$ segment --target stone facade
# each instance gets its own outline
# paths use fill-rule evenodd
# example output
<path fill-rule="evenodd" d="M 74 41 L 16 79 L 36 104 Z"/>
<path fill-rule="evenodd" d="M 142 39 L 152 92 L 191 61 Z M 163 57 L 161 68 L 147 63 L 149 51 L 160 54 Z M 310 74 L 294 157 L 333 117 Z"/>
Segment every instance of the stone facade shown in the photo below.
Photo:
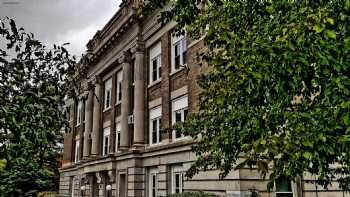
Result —
<path fill-rule="evenodd" d="M 183 136 L 176 138 L 176 134 L 171 128 L 175 121 L 182 121 L 188 112 L 197 110 L 200 91 L 195 79 L 197 75 L 208 70 L 207 66 L 200 66 L 196 54 L 204 49 L 202 40 L 190 41 L 185 36 L 181 39 L 173 37 L 172 30 L 176 24 L 172 22 L 162 27 L 157 21 L 157 13 L 144 19 L 137 16 L 139 0 L 129 0 L 122 3 L 119 10 L 101 31 L 97 32 L 87 46 L 91 56 L 86 81 L 82 82 L 87 88 L 86 94 L 76 99 L 67 102 L 68 118 L 70 127 L 65 135 L 64 146 L 63 167 L 60 171 L 60 188 L 59 192 L 61 196 L 120 197 L 166 196 L 172 193 L 191 191 L 204 191 L 213 193 L 219 196 L 248 196 L 253 191 L 257 191 L 260 196 L 317 196 L 342 196 L 348 195 L 336 189 L 336 185 L 328 190 L 307 183 L 308 176 L 297 183 L 291 183 L 290 193 L 280 194 L 274 191 L 268 192 L 266 188 L 267 180 L 261 179 L 255 169 L 244 169 L 232 172 L 223 180 L 218 179 L 219 171 L 211 171 L 201 172 L 190 180 L 185 177 L 184 173 L 195 159 L 195 154 L 190 150 L 193 142 L 190 138 Z M 188 66 L 175 69 L 177 61 Z M 158 52 L 154 49 L 160 43 L 161 48 Z M 153 60 L 154 54 L 158 55 Z M 176 38 L 180 41 L 175 43 Z"/>

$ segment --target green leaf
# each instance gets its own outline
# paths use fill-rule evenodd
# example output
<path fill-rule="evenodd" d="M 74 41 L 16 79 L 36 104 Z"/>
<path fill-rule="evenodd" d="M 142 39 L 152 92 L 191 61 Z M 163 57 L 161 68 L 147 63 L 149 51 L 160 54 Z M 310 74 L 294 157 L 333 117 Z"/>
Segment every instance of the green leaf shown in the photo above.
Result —
<path fill-rule="evenodd" d="M 328 23 L 331 23 L 329 24 L 334 25 L 334 19 L 330 18 L 327 17 L 326 19 Z"/>
<path fill-rule="evenodd" d="M 303 155 L 303 157 L 307 159 L 311 159 L 312 155 L 310 152 L 304 152 Z"/>
<path fill-rule="evenodd" d="M 330 38 L 335 39 L 337 38 L 337 36 L 335 32 L 330 30 L 326 30 L 325 32 L 326 36 Z"/>
<path fill-rule="evenodd" d="M 313 26 L 313 30 L 317 31 L 315 32 L 318 33 L 319 33 L 323 31 L 325 29 L 321 27 L 321 26 L 317 24 L 318 25 Z"/>

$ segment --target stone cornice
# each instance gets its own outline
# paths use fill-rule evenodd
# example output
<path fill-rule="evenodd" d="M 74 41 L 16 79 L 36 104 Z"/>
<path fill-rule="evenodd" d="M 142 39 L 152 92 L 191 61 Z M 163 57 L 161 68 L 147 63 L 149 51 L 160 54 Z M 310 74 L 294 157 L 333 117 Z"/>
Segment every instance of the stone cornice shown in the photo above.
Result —
<path fill-rule="evenodd" d="M 132 1 L 128 0 L 124 0 L 120 6 L 120 8 L 117 12 L 112 18 L 105 26 L 102 30 L 96 32 L 93 38 L 89 41 L 87 45 L 89 56 L 90 63 L 93 64 L 97 62 L 106 51 L 115 45 L 117 45 L 120 38 L 131 26 L 138 22 L 137 18 L 138 16 L 138 9 L 144 0 L 136 0 Z"/>

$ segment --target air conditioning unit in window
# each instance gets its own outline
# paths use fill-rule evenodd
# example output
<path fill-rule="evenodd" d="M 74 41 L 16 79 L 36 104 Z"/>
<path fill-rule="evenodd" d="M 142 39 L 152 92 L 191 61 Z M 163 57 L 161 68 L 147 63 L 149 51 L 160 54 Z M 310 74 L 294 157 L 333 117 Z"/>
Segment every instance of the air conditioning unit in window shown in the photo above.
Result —
<path fill-rule="evenodd" d="M 134 115 L 129 115 L 128 118 L 128 124 L 134 124 Z"/>

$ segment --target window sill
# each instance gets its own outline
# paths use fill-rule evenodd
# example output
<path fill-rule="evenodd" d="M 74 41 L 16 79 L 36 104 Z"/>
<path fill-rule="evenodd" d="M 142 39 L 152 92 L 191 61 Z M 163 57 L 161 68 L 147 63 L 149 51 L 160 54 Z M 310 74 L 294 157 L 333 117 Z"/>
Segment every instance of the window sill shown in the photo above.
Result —
<path fill-rule="evenodd" d="M 161 79 L 160 79 L 156 81 L 155 81 L 148 85 L 148 88 L 150 88 L 160 83 L 161 81 Z"/>
<path fill-rule="evenodd" d="M 163 144 L 164 143 L 161 142 L 157 143 L 149 144 L 149 147 L 153 147 L 162 146 Z"/>
<path fill-rule="evenodd" d="M 181 65 L 179 69 L 173 71 L 168 75 L 170 76 L 174 75 L 179 72 L 183 70 L 184 70 L 187 65 L 188 64 L 183 64 L 185 65 Z"/>
<path fill-rule="evenodd" d="M 192 138 L 189 136 L 183 136 L 185 137 L 176 138 L 172 138 L 172 143 L 182 142 L 183 141 L 189 140 Z"/>
<path fill-rule="evenodd" d="M 103 112 L 106 112 L 110 110 L 112 108 L 110 107 L 105 109 L 104 108 Z"/>

